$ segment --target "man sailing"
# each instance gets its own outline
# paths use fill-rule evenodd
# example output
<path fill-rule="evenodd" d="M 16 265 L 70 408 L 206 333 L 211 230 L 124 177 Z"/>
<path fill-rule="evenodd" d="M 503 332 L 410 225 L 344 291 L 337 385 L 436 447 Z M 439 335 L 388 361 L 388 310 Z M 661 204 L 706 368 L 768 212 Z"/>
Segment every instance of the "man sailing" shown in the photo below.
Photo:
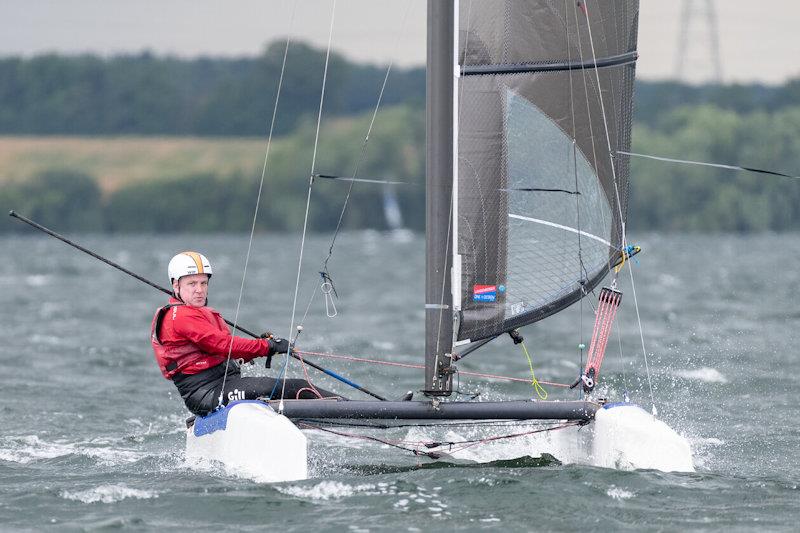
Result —
<path fill-rule="evenodd" d="M 334 393 L 315 387 L 306 380 L 296 379 L 278 380 L 267 377 L 242 377 L 237 360 L 247 362 L 255 358 L 288 352 L 289 340 L 265 336 L 257 340 L 233 336 L 219 312 L 207 306 L 208 286 L 213 271 L 206 256 L 189 250 L 173 257 L 168 266 L 168 274 L 173 290 L 173 295 L 166 306 L 159 308 L 154 317 L 151 328 L 151 341 L 157 362 L 163 375 L 175 384 L 189 410 L 196 415 L 204 415 L 233 400 L 281 397 L 295 399 L 307 399 L 337 397 Z"/>

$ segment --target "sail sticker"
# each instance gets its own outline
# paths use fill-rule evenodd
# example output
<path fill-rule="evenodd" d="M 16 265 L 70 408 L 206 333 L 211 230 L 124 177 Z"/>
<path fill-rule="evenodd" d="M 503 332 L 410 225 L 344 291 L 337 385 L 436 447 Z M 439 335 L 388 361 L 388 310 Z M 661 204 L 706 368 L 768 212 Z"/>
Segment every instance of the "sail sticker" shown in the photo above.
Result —
<path fill-rule="evenodd" d="M 497 285 L 479 285 L 477 284 L 473 286 L 473 301 L 480 302 L 495 302 L 497 298 Z"/>

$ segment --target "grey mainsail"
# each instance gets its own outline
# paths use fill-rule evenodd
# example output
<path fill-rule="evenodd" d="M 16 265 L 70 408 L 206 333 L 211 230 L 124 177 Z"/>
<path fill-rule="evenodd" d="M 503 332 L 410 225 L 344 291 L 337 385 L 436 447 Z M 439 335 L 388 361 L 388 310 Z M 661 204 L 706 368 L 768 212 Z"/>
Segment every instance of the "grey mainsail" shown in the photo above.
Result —
<path fill-rule="evenodd" d="M 487 338 L 536 321 L 566 308 L 599 283 L 623 250 L 628 191 L 629 158 L 616 152 L 629 151 L 638 22 L 638 0 L 574 1 L 464 0 L 456 3 L 455 37 L 429 36 L 429 46 L 451 44 L 447 53 L 429 51 L 428 206 L 437 205 L 439 218 L 428 221 L 440 228 L 428 231 L 427 354 L 426 391 L 446 388 L 448 356 L 456 345 Z M 446 119 L 443 109 L 452 114 L 451 137 L 430 123 Z M 428 12 L 439 22 L 448 2 L 432 2 Z M 431 60 L 448 56 L 452 62 L 449 66 Z M 440 181 L 431 183 L 432 171 Z"/>

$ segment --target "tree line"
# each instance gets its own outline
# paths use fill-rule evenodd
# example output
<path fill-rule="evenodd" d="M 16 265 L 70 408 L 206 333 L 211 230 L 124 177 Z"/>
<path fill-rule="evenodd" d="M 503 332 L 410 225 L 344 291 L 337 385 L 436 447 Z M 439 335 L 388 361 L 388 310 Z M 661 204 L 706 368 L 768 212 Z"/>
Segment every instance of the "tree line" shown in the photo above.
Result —
<path fill-rule="evenodd" d="M 268 46 L 259 57 L 238 59 L 203 58 L 187 60 L 148 54 L 103 58 L 91 55 L 65 56 L 51 54 L 28 58 L 10 57 L 0 59 L 0 134 L 73 135 L 168 135 L 235 136 L 264 135 L 268 128 L 283 60 L 284 44 L 276 42 Z M 326 53 L 303 43 L 295 43 L 289 48 L 275 132 L 281 134 L 291 131 L 304 117 L 315 113 L 319 102 Z M 325 112 L 333 116 L 357 113 L 374 106 L 386 72 L 386 67 L 356 64 L 333 52 L 330 59 L 325 98 Z M 425 73 L 423 68 L 394 68 L 383 98 L 384 104 L 411 103 L 424 106 Z"/>
<path fill-rule="evenodd" d="M 255 59 L 177 59 L 143 55 L 113 58 L 48 56 L 0 59 L 0 134 L 64 134 L 264 135 L 268 127 L 284 47 L 276 42 Z M 778 86 L 689 86 L 666 82 L 638 82 L 633 151 L 642 153 L 763 168 L 798 175 L 800 167 L 800 79 Z M 241 231 L 249 228 L 259 186 L 259 173 L 174 175 L 162 179 L 132 183 L 104 197 L 94 176 L 55 168 L 28 179 L 12 181 L 0 188 L 0 207 L 17 210 L 63 231 Z M 386 70 L 381 67 L 354 64 L 334 53 L 326 91 L 325 114 L 350 117 L 339 121 L 324 120 L 317 169 L 323 173 L 347 176 L 358 166 L 360 176 L 399 179 L 407 183 L 396 188 L 407 225 L 415 229 L 424 228 L 424 69 L 395 70 L 389 80 L 380 117 L 363 161 L 361 144 Z M 629 226 L 638 230 L 753 231 L 800 229 L 800 182 L 783 178 L 632 159 Z M 304 44 L 295 44 L 290 50 L 277 131 L 285 139 L 273 153 L 258 221 L 259 230 L 298 230 L 304 213 L 310 162 L 324 53 Z M 323 232 L 336 226 L 347 189 L 346 182 L 317 179 L 313 189 L 310 228 Z M 344 220 L 346 228 L 385 227 L 381 186 L 358 184 Z M 22 230 L 4 217 L 0 231 Z"/>
<path fill-rule="evenodd" d="M 133 135 L 261 136 L 266 133 L 274 102 L 283 59 L 284 43 L 276 42 L 267 46 L 259 57 L 235 59 L 210 58 L 188 59 L 155 56 L 149 53 L 115 57 L 43 55 L 31 58 L 0 57 L 0 134 L 15 135 Z M 758 111 L 775 112 L 800 102 L 800 83 L 799 79 L 777 87 L 758 85 L 693 86 L 672 82 L 637 82 L 636 121 L 651 126 L 657 125 L 665 113 L 682 106 L 712 103 L 718 107 L 741 113 Z M 290 133 L 305 117 L 316 115 L 326 52 L 297 41 L 289 48 L 275 133 Z M 387 67 L 354 63 L 334 52 L 330 60 L 325 98 L 325 113 L 330 116 L 358 114 L 374 107 Z M 405 104 L 423 109 L 425 96 L 425 72 L 423 67 L 404 69 L 394 67 L 383 97 L 383 105 Z"/>
<path fill-rule="evenodd" d="M 0 188 L 0 206 L 16 210 L 61 230 L 130 232 L 221 231 L 237 232 L 249 229 L 259 189 L 260 172 L 255 169 L 251 174 L 196 174 L 132 183 L 103 198 L 94 176 L 56 169 Z M 800 181 L 781 177 L 633 158 L 631 164 L 631 193 L 629 199 L 629 228 L 638 230 L 699 231 L 775 231 L 800 229 Z M 635 126 L 633 151 L 683 159 L 744 165 L 796 174 L 800 168 L 800 105 L 773 112 L 738 113 L 711 105 L 681 106 L 663 114 L 657 128 L 639 122 Z M 424 112 L 414 107 L 400 106 L 382 111 L 362 160 L 362 142 L 372 113 L 323 127 L 318 155 L 317 172 L 350 177 L 358 164 L 360 177 L 396 179 L 405 182 L 395 188 L 407 226 L 421 231 L 425 217 L 424 178 Z M 315 128 L 313 122 L 304 122 L 272 151 L 261 201 L 257 229 L 268 231 L 299 230 L 303 219 Z M 316 179 L 312 187 L 310 229 L 327 232 L 336 226 L 350 182 Z M 382 185 L 358 183 L 354 187 L 344 221 L 347 228 L 385 228 Z M 25 228 L 7 219 L 0 223 L 0 231 L 19 231 Z"/>

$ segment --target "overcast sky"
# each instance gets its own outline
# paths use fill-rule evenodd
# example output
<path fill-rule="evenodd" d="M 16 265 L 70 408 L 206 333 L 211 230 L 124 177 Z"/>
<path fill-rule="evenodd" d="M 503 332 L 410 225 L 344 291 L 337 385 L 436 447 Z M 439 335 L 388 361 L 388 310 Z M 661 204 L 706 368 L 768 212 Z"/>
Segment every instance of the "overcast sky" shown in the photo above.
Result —
<path fill-rule="evenodd" d="M 68 53 L 92 52 L 106 55 L 150 50 L 156 53 L 193 57 L 200 55 L 221 56 L 250 56 L 258 54 L 266 43 L 289 33 L 292 0 L 0 0 L 0 56 L 27 55 L 53 51 Z M 715 0 L 723 81 L 779 83 L 793 77 L 800 77 L 800 39 L 797 28 L 800 21 L 800 2 L 788 0 Z M 333 46 L 342 53 L 356 60 L 385 63 L 391 59 L 401 65 L 423 65 L 425 57 L 425 0 L 338 0 L 336 5 Z M 685 0 L 641 0 L 638 77 L 650 79 L 672 77 L 675 69 L 680 32 L 681 10 Z M 687 77 L 695 82 L 708 77 L 712 66 L 711 41 L 705 0 L 693 0 L 695 15 L 688 30 L 689 44 L 686 62 Z M 297 0 L 297 10 L 292 31 L 293 37 L 324 46 L 327 42 L 333 0 Z"/>

